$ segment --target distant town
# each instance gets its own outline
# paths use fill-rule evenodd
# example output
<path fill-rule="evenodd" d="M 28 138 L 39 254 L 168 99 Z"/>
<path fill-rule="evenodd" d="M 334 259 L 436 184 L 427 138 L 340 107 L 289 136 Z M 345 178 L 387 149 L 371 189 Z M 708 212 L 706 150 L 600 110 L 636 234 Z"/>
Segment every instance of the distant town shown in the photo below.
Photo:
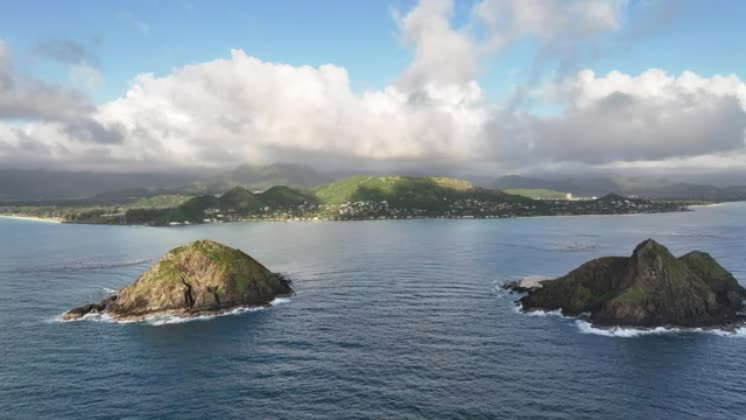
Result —
<path fill-rule="evenodd" d="M 0 206 L 0 214 L 53 219 L 67 223 L 170 226 L 247 221 L 340 221 L 430 218 L 455 219 L 482 219 L 569 215 L 652 213 L 686 211 L 687 205 L 674 202 L 649 200 L 612 194 L 600 197 L 576 197 L 569 193 L 560 198 L 532 198 L 499 190 L 481 188 L 460 179 L 440 177 L 376 177 L 356 176 L 342 179 L 308 190 L 277 186 L 258 192 L 237 186 L 221 194 L 210 194 L 197 196 L 166 194 L 138 198 L 124 203 L 66 203 Z"/>

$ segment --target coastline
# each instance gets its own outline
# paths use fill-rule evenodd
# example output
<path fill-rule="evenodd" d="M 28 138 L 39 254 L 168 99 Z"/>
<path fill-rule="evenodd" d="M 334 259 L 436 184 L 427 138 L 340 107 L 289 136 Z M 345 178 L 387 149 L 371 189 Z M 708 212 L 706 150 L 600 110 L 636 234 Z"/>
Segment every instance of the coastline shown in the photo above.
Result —
<path fill-rule="evenodd" d="M 0 218 L 16 220 L 31 221 L 35 222 L 50 223 L 55 223 L 59 224 L 63 223 L 63 219 L 59 218 L 44 218 L 31 216 L 11 215 L 0 215 Z"/>
<path fill-rule="evenodd" d="M 723 205 L 725 203 L 723 202 L 715 202 L 717 203 L 701 204 L 694 204 L 688 206 L 691 208 L 701 208 L 718 207 Z"/>
<path fill-rule="evenodd" d="M 52 223 L 61 224 L 65 223 L 89 225 L 128 226 L 140 226 L 166 228 L 174 228 L 215 224 L 248 223 L 262 222 L 283 223 L 312 223 L 335 222 L 359 222 L 392 221 L 431 220 L 502 220 L 536 218 L 557 218 L 591 216 L 632 216 L 675 213 L 696 211 L 688 205 L 686 209 L 654 212 L 609 213 L 565 214 L 520 215 L 500 216 L 462 217 L 426 216 L 404 217 L 400 218 L 392 217 L 358 218 L 341 219 L 329 218 L 257 218 L 229 220 L 205 223 L 178 223 L 167 225 L 153 225 L 132 223 L 128 224 L 112 223 L 95 223 L 83 221 L 67 221 L 61 218 L 48 218 L 32 216 L 0 214 L 0 218 L 45 223 Z M 711 207 L 707 205 L 697 207 Z"/>

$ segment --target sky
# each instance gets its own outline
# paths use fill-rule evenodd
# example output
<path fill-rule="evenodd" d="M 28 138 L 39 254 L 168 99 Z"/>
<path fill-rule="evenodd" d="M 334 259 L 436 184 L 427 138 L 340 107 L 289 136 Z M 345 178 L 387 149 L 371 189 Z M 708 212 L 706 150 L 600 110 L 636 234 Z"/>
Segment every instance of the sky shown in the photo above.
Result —
<path fill-rule="evenodd" d="M 32 0 L 0 3 L 0 167 L 140 171 L 229 168 L 244 163 L 296 162 L 324 168 L 444 168 L 480 173 L 534 173 L 538 171 L 699 172 L 737 171 L 746 168 L 746 51 L 742 49 L 746 3 L 724 0 L 518 0 L 265 1 L 137 0 L 100 2 Z"/>

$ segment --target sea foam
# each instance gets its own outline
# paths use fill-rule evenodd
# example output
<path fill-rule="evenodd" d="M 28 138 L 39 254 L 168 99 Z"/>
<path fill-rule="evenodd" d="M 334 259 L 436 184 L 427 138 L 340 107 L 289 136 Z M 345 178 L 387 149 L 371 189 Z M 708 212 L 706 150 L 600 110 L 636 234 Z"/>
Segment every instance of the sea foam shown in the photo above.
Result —
<path fill-rule="evenodd" d="M 48 322 L 62 323 L 66 323 L 88 321 L 122 324 L 141 323 L 153 326 L 159 326 L 184 323 L 196 321 L 205 321 L 224 316 L 236 315 L 264 310 L 282 304 L 289 303 L 291 300 L 285 296 L 280 298 L 276 298 L 266 306 L 238 307 L 228 311 L 212 314 L 201 315 L 190 317 L 186 317 L 170 314 L 153 315 L 146 317 L 142 320 L 118 320 L 105 313 L 89 313 L 80 318 L 71 320 L 63 320 L 63 313 L 53 318 Z"/>
<path fill-rule="evenodd" d="M 746 327 L 742 327 L 732 330 L 728 330 L 712 328 L 687 328 L 673 327 L 669 328 L 665 327 L 647 328 L 615 327 L 596 327 L 587 321 L 579 320 L 574 320 L 579 331 L 584 334 L 591 334 L 609 337 L 632 338 L 643 336 L 653 335 L 697 333 L 711 334 L 724 337 L 735 337 L 746 338 Z"/>
<path fill-rule="evenodd" d="M 639 328 L 615 326 L 611 327 L 603 327 L 595 326 L 586 320 L 575 317 L 563 315 L 560 310 L 550 311 L 537 310 L 527 311 L 522 310 L 521 305 L 517 304 L 512 306 L 513 312 L 529 316 L 538 317 L 555 317 L 574 322 L 578 331 L 583 334 L 589 334 L 607 337 L 622 338 L 632 338 L 652 335 L 679 334 L 690 334 L 694 333 L 709 334 L 724 337 L 729 337 L 746 338 L 746 326 L 742 326 L 734 329 L 708 328 L 659 327 L 653 328 Z M 586 318 L 590 317 L 590 313 L 585 313 L 580 316 Z"/>
<path fill-rule="evenodd" d="M 562 318 L 571 319 L 563 315 L 560 310 L 550 311 L 538 310 L 524 311 L 520 304 L 514 304 L 512 308 L 515 313 L 517 313 L 529 316 L 540 317 L 558 317 Z"/>

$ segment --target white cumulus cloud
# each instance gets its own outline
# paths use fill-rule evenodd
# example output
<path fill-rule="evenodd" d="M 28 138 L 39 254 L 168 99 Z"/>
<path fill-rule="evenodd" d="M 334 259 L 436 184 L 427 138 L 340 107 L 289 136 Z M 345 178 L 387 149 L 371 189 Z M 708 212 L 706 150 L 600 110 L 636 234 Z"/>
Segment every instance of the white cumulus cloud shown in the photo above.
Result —
<path fill-rule="evenodd" d="M 403 41 L 413 49 L 413 61 L 391 86 L 354 92 L 345 68 L 330 64 L 314 67 L 267 62 L 234 48 L 228 57 L 181 67 L 162 77 L 144 73 L 135 77 L 127 93 L 119 99 L 94 107 L 79 90 L 56 87 L 15 72 L 6 47 L 0 42 L 0 157 L 7 161 L 121 168 L 224 167 L 246 162 L 263 163 L 279 160 L 341 162 L 413 162 L 425 166 L 435 161 L 464 166 L 488 162 L 507 169 L 556 165 L 616 166 L 681 165 L 730 166 L 743 157 L 746 122 L 746 84 L 735 75 L 704 77 L 687 71 L 675 76 L 655 68 L 634 76 L 615 71 L 599 77 L 591 69 L 574 72 L 529 87 L 537 103 L 554 105 L 558 111 L 549 115 L 488 102 L 478 82 L 483 58 L 519 40 L 532 38 L 544 45 L 577 45 L 619 30 L 625 23 L 626 0 L 483 0 L 477 3 L 462 26 L 454 26 L 452 0 L 422 0 L 410 11 L 394 16 Z"/>
<path fill-rule="evenodd" d="M 486 111 L 480 106 L 481 92 L 475 83 L 456 88 L 431 86 L 422 101 L 394 86 L 357 94 L 351 90 L 346 70 L 337 66 L 299 67 L 265 62 L 234 49 L 229 58 L 184 67 L 165 77 L 157 77 L 146 74 L 138 76 L 127 95 L 100 108 L 97 117 L 101 122 L 122 124 L 126 141 L 115 154 L 121 159 L 181 164 L 192 162 L 198 165 L 219 165 L 248 161 L 269 161 L 282 152 L 294 153 L 298 157 L 317 154 L 354 158 L 385 159 L 468 158 L 473 151 L 469 148 L 480 133 Z"/>
<path fill-rule="evenodd" d="M 540 94 L 564 108 L 559 114 L 545 117 L 523 116 L 516 124 L 524 138 L 519 146 L 513 145 L 512 152 L 518 152 L 527 160 L 533 159 L 600 164 L 619 161 L 652 161 L 736 151 L 744 148 L 744 131 L 746 127 L 746 85 L 736 76 L 717 76 L 705 78 L 687 71 L 676 77 L 655 68 L 634 76 L 615 71 L 598 78 L 592 70 L 584 70 L 559 82 L 553 82 L 544 86 Z"/>

